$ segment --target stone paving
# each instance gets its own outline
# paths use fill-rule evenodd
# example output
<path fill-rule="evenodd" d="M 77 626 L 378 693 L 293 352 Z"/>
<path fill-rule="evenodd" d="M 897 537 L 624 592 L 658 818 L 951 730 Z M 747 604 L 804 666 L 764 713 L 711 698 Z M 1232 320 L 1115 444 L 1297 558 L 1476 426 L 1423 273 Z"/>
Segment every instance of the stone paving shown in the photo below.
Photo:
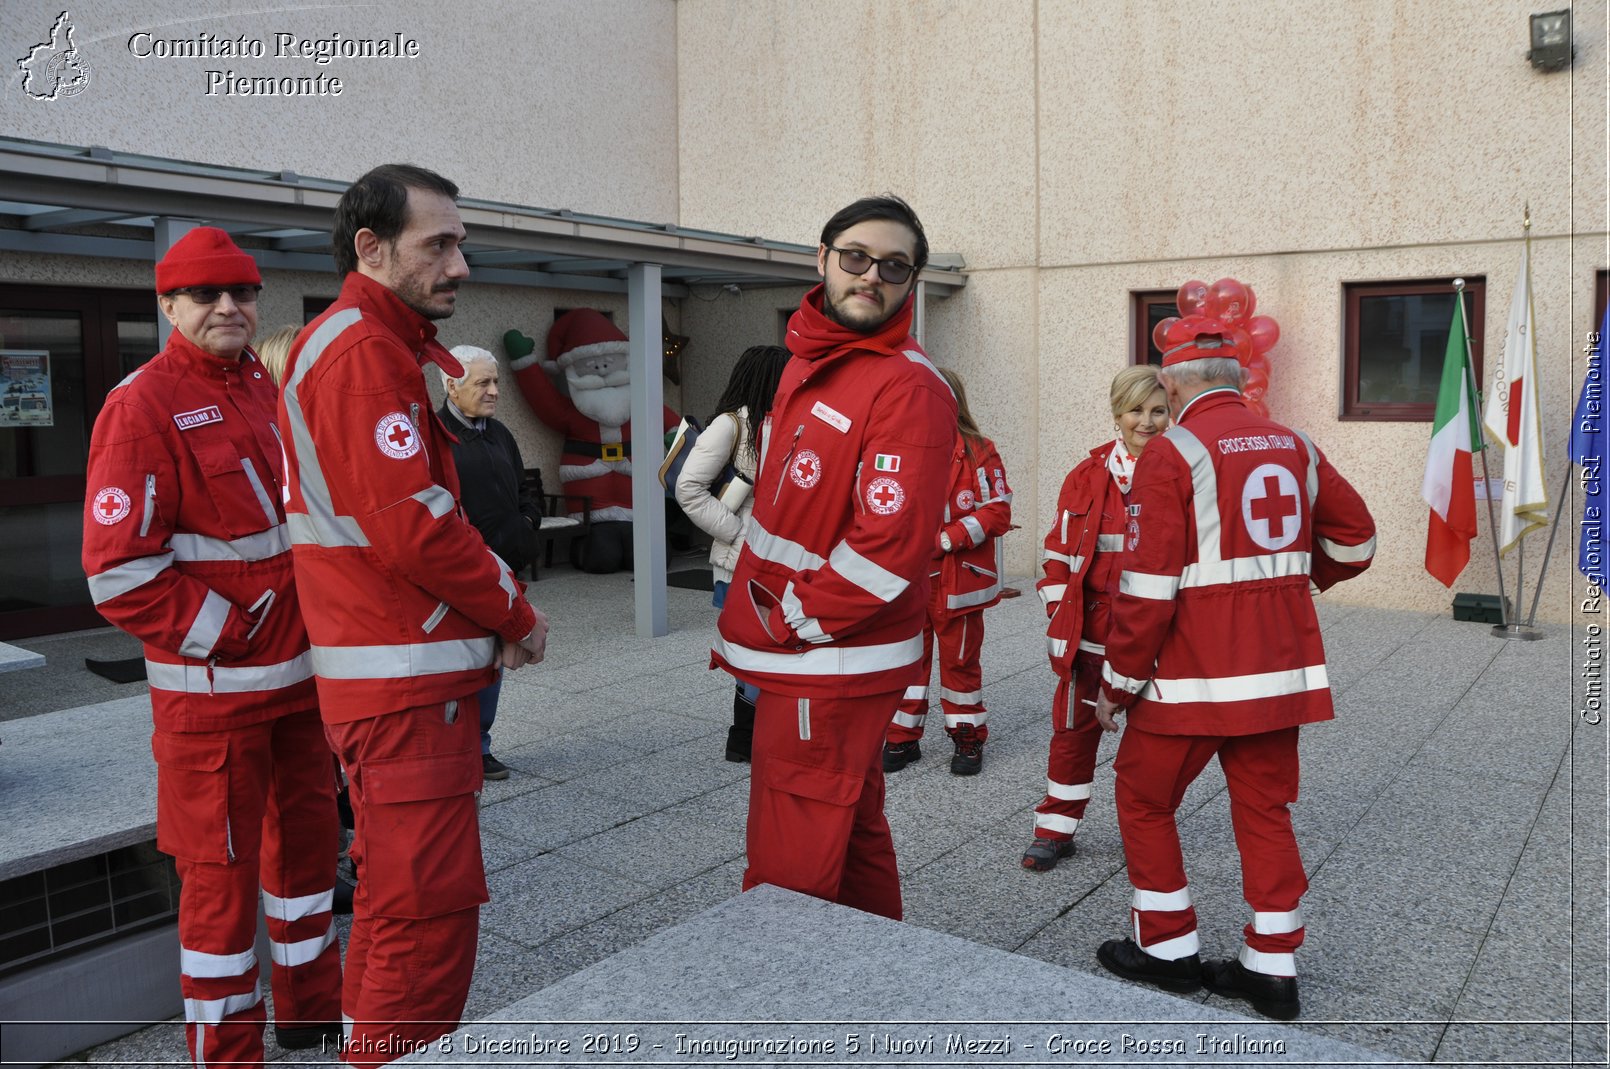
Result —
<path fill-rule="evenodd" d="M 1501 642 L 1484 626 L 1437 616 L 1338 605 L 1320 601 L 1339 718 L 1303 731 L 1303 795 L 1293 814 L 1313 886 L 1303 903 L 1309 940 L 1298 956 L 1305 1014 L 1295 1027 L 1415 1063 L 1606 1064 L 1606 729 L 1577 719 L 1568 688 L 1576 669 L 1571 634 L 1556 625 L 1540 643 Z M 736 895 L 742 868 L 748 768 L 721 759 L 732 684 L 706 667 L 715 613 L 703 592 L 670 589 L 671 635 L 650 641 L 632 634 L 631 578 L 550 571 L 530 591 L 554 622 L 547 662 L 507 676 L 493 747 L 514 774 L 485 790 L 482 836 L 493 901 L 483 910 L 478 966 L 465 1020 L 481 1019 Z M 923 760 L 888 778 L 888 808 L 903 877 L 907 923 L 1081 973 L 1100 973 L 1095 947 L 1126 929 L 1129 891 L 1112 805 L 1112 737 L 1106 741 L 1077 855 L 1045 875 L 1018 867 L 1044 783 L 1052 677 L 1044 657 L 1043 616 L 1028 580 L 1018 580 L 1026 595 L 989 610 L 983 674 L 991 728 L 982 775 L 951 777 L 944 737 L 930 730 Z M 1233 953 L 1246 919 L 1222 776 L 1211 766 L 1187 794 L 1180 818 L 1205 954 Z M 155 1064 L 183 1059 L 182 1034 L 170 1022 L 85 1053 L 95 1063 Z M 1066 1017 L 1062 1007 L 1023 1005 L 1023 1022 Z M 1221 1013 L 1245 1007 L 1200 993 L 1191 999 Z M 94 687 L 95 700 L 138 692 L 138 686 Z M 51 650 L 49 674 L 72 672 L 72 663 Z M 96 645 L 90 634 L 72 639 L 74 651 Z"/>

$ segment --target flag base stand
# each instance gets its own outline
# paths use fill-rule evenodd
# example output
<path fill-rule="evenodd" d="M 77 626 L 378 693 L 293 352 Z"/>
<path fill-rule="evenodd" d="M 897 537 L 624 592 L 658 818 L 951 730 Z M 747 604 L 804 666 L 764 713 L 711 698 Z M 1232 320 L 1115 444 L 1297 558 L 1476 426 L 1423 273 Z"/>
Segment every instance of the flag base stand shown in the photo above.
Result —
<path fill-rule="evenodd" d="M 1544 632 L 1540 629 L 1526 624 L 1516 623 L 1505 625 L 1496 625 L 1491 628 L 1491 634 L 1495 637 L 1511 640 L 1528 641 L 1535 641 L 1544 638 Z"/>

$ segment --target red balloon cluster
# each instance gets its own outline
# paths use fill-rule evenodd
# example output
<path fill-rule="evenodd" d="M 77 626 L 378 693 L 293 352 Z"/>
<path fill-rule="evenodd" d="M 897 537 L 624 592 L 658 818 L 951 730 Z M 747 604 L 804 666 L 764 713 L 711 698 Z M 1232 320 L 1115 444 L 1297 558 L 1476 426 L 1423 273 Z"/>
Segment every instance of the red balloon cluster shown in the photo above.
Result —
<path fill-rule="evenodd" d="M 1170 329 L 1187 320 L 1207 321 L 1199 329 L 1223 333 L 1233 345 L 1246 372 L 1243 394 L 1249 406 L 1262 415 L 1269 415 L 1265 399 L 1269 382 L 1269 352 L 1279 340 L 1279 326 L 1271 316 L 1253 314 L 1257 302 L 1252 287 L 1231 278 L 1222 278 L 1210 285 L 1200 280 L 1189 280 L 1178 289 L 1176 300 L 1181 316 L 1164 319 L 1154 328 L 1153 341 L 1160 350 L 1166 350 Z M 1186 327 L 1198 326 L 1186 321 Z"/>

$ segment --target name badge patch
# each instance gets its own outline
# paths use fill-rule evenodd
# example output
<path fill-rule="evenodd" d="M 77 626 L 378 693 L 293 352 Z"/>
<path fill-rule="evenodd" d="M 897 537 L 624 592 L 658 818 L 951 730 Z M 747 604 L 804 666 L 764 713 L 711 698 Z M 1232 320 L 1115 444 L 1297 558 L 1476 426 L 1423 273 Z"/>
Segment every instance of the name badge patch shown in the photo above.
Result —
<path fill-rule="evenodd" d="M 814 404 L 811 411 L 813 415 L 842 433 L 847 433 L 853 423 L 850 419 L 824 403 L 819 401 Z"/>
<path fill-rule="evenodd" d="M 173 418 L 176 425 L 181 431 L 212 423 L 222 422 L 222 417 L 220 409 L 214 405 L 187 412 L 174 414 Z"/>

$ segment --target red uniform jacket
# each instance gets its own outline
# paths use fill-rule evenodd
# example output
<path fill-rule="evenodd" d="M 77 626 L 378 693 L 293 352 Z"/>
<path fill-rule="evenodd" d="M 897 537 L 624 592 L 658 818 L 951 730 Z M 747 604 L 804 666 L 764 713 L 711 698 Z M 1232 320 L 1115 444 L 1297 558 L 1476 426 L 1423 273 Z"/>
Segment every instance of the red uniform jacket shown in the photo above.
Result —
<path fill-rule="evenodd" d="M 875 335 L 860 335 L 829 322 L 820 310 L 821 285 L 809 292 L 790 323 L 789 346 L 795 356 L 786 367 L 768 421 L 751 520 L 719 627 L 713 660 L 740 679 L 772 692 L 809 697 L 861 696 L 901 691 L 927 672 L 922 660 L 932 546 L 941 523 L 957 410 L 952 393 L 909 335 L 910 303 Z"/>
<path fill-rule="evenodd" d="M 1004 468 L 994 443 L 985 438 L 969 456 L 964 439 L 958 434 L 951 459 L 950 482 L 941 533 L 948 536 L 953 548 L 948 554 L 936 548 L 941 557 L 937 570 L 939 587 L 944 597 L 940 609 L 945 619 L 980 611 L 999 602 L 1003 573 L 1000 537 L 1010 529 L 1012 494 L 1004 473 Z"/>
<path fill-rule="evenodd" d="M 1053 669 L 1063 679 L 1071 678 L 1074 659 L 1079 652 L 1103 657 L 1111 625 L 1111 608 L 1118 591 L 1126 516 L 1126 501 L 1108 469 L 1106 459 L 1115 446 L 1111 441 L 1097 447 L 1066 477 L 1059 494 L 1057 512 L 1044 539 L 1043 577 L 1036 586 L 1048 615 L 1048 651 Z"/>
<path fill-rule="evenodd" d="M 1148 732 L 1207 736 L 1253 734 L 1331 718 L 1333 711 L 1320 632 L 1309 583 L 1322 589 L 1360 573 L 1372 562 L 1375 529 L 1364 501 L 1304 435 L 1250 411 L 1232 388 L 1205 393 L 1187 405 L 1178 424 L 1148 446 L 1137 465 L 1131 500 L 1133 510 L 1102 685 L 1107 697 L 1130 709 L 1130 723 Z"/>
<path fill-rule="evenodd" d="M 421 367 L 429 359 L 451 369 L 457 362 L 435 341 L 435 327 L 382 285 L 354 271 L 346 276 L 338 301 L 300 334 L 290 354 L 279 412 L 288 472 L 288 520 L 324 719 L 336 723 L 462 698 L 490 682 L 496 637 L 515 643 L 531 632 L 535 617 L 519 583 L 461 512 L 450 435 L 432 410 Z"/>
<path fill-rule="evenodd" d="M 104 618 L 144 642 L 155 724 L 162 731 L 185 732 L 235 728 L 316 706 L 306 632 L 300 615 L 280 491 L 280 449 L 274 425 L 275 387 L 253 354 L 226 361 L 202 351 L 175 330 L 165 350 L 111 391 L 94 427 L 88 465 L 82 558 L 93 599 Z"/>

